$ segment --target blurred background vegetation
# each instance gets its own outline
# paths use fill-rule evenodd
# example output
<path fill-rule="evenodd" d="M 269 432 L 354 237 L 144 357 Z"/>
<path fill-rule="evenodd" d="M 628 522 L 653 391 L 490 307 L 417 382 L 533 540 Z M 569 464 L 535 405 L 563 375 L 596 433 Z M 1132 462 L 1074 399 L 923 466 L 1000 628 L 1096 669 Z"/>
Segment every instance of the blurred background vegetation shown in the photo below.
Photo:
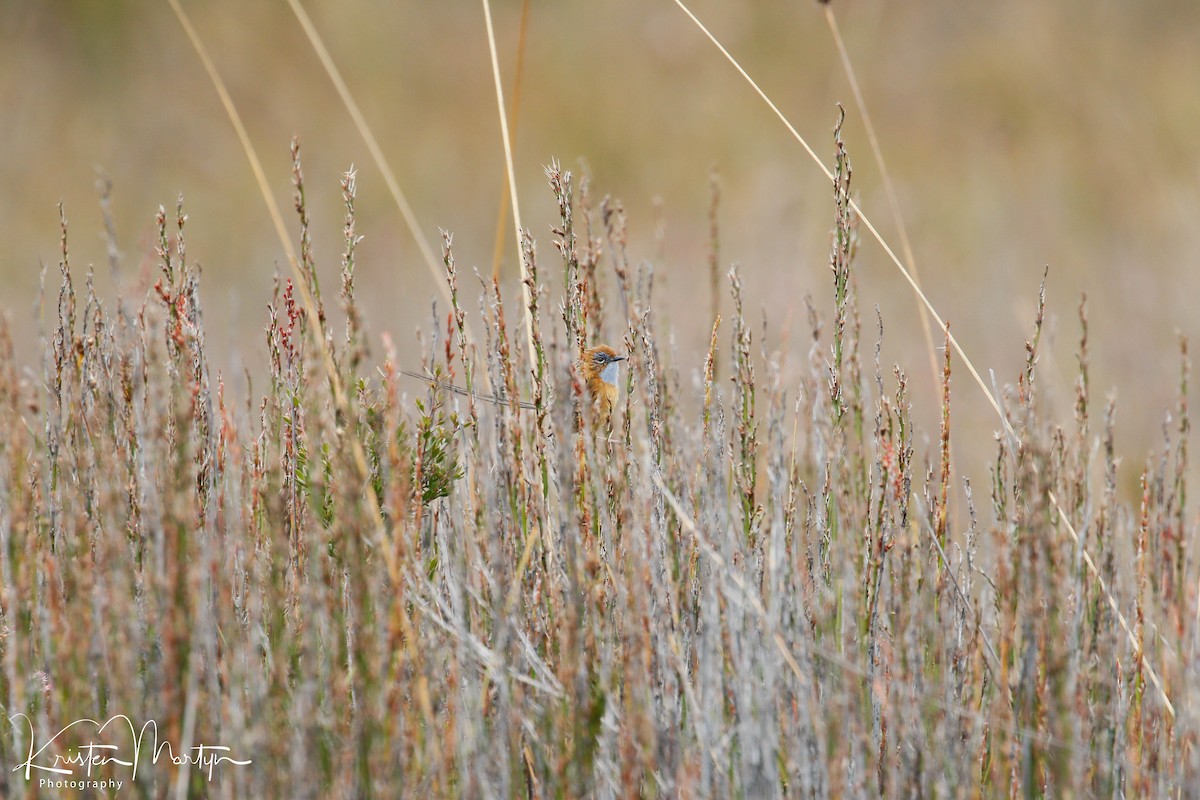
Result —
<path fill-rule="evenodd" d="M 1177 331 L 1196 338 L 1200 251 L 1200 5 L 1188 0 L 1019 0 L 986 4 L 945 1 L 917 3 L 834 2 L 889 162 L 928 293 L 980 368 L 1009 383 L 1021 365 L 1043 268 L 1050 264 L 1048 376 L 1061 375 L 1055 414 L 1070 418 L 1078 297 L 1090 297 L 1094 390 L 1119 389 L 1118 450 L 1138 454 L 1155 447 L 1178 384 Z M 586 159 L 597 193 L 619 196 L 630 214 L 632 255 L 658 265 L 661 312 L 673 325 L 680 369 L 700 369 L 709 329 L 707 283 L 709 171 L 721 170 L 721 263 L 741 263 L 748 308 L 762 307 L 770 321 L 767 346 L 803 361 L 808 345 L 802 297 L 809 292 L 827 309 L 831 187 L 778 122 L 670 0 L 532 1 L 515 154 L 524 217 L 549 265 L 553 201 L 541 168 L 554 156 L 576 171 Z M 110 175 L 127 291 L 142 292 L 153 282 L 153 212 L 185 197 L 189 257 L 201 263 L 210 358 L 228 376 L 263 368 L 263 329 L 274 271 L 287 268 L 239 144 L 207 78 L 167 4 L 150 0 L 0 0 L 0 303 L 29 359 L 36 360 L 38 275 L 58 262 L 58 201 L 66 202 L 74 265 L 95 264 L 101 292 L 113 297 L 95 185 L 97 168 Z M 398 175 L 430 242 L 440 227 L 454 231 L 459 266 L 488 271 L 505 180 L 482 11 L 478 3 L 310 1 L 307 6 Z M 405 353 L 437 290 L 358 135 L 286 3 L 207 0 L 186 4 L 243 114 L 280 201 L 290 207 L 289 139 L 301 137 L 319 271 L 334 286 L 341 244 L 340 172 L 359 166 L 359 293 L 373 340 L 389 331 Z M 896 230 L 823 14 L 807 0 L 695 0 L 690 4 L 829 162 L 837 101 L 849 109 L 846 137 L 862 207 L 894 242 Z M 882 359 L 909 369 L 922 430 L 935 439 L 937 404 L 912 295 L 876 244 L 864 239 L 856 266 L 866 331 L 879 304 L 887 331 Z M 956 442 L 980 466 L 991 456 L 992 411 L 961 370 L 955 379 Z M 494 1 L 502 63 L 511 85 L 522 2 Z M 515 252 L 510 233 L 503 272 L 515 300 Z"/>

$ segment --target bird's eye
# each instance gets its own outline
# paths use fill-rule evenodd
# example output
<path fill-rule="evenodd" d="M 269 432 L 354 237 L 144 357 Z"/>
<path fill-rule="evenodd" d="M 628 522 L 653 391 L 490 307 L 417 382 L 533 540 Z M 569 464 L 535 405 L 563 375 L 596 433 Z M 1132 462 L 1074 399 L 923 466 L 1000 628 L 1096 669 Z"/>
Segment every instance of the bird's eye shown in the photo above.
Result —
<path fill-rule="evenodd" d="M 605 354 L 601 353 L 594 354 L 594 361 L 600 364 L 604 363 L 606 359 Z"/>

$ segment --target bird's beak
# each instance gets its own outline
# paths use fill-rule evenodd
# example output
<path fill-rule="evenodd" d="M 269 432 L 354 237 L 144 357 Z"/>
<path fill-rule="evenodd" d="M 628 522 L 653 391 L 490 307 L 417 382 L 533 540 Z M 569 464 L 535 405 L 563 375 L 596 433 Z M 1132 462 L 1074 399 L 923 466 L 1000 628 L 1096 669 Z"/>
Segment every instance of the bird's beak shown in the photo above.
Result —
<path fill-rule="evenodd" d="M 618 356 L 613 358 L 613 362 L 617 362 L 627 360 L 628 356 Z"/>

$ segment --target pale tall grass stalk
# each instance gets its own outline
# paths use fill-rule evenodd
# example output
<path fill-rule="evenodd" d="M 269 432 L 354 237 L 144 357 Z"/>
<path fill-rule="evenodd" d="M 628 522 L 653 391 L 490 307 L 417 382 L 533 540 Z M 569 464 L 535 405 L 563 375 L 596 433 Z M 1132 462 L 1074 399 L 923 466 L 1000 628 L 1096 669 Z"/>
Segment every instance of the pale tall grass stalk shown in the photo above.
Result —
<path fill-rule="evenodd" d="M 885 252 L 937 323 L 948 340 L 960 357 L 998 416 L 1004 429 L 1012 436 L 1016 435 L 996 396 L 989 390 L 972 361 L 950 331 L 948 325 L 932 304 L 912 274 L 852 197 L 848 204 Z M 775 114 L 829 180 L 834 181 L 834 175 L 789 120 L 725 47 L 681 0 L 674 0 L 679 7 L 717 48 Z M 1140 641 L 1122 612 L 1091 555 L 1084 548 L 1083 558 L 1089 570 L 1100 585 L 1116 618 L 1138 656 L 1139 664 L 1145 671 L 1171 717 L 1175 717 L 1175 709 L 1157 673 L 1140 646 Z M 1059 502 L 1053 490 L 1047 489 L 1047 497 L 1058 512 L 1057 519 L 1061 521 L 1075 544 L 1080 544 L 1080 537 L 1068 515 Z"/>
<path fill-rule="evenodd" d="M 524 75 L 524 69 L 530 12 L 531 0 L 522 0 L 521 12 L 509 114 L 514 135 L 519 126 Z M 493 246 L 492 268 L 493 276 L 499 277 L 503 252 L 506 245 L 506 218 L 509 211 L 509 190 L 507 171 L 504 185 L 501 190 L 497 213 L 496 228 Z"/>
<path fill-rule="evenodd" d="M 430 272 L 436 286 L 449 304 L 450 299 L 438 261 L 429 242 L 421 230 L 415 214 L 377 140 L 310 17 L 298 0 L 287 0 L 292 10 L 365 143 L 420 253 Z"/>
<path fill-rule="evenodd" d="M 823 11 L 864 126 L 874 159 L 878 167 L 900 241 L 904 262 L 910 266 L 915 282 L 921 283 L 916 261 L 889 169 L 888 170 L 878 138 L 854 69 L 840 32 L 831 4 L 825 3 Z M 932 381 L 937 385 L 939 380 L 939 366 L 929 318 L 929 311 L 919 302 L 917 307 L 926 344 Z"/>
<path fill-rule="evenodd" d="M 337 407 L 347 420 L 354 418 L 325 333 L 322 328 L 319 313 L 283 221 L 282 215 L 271 191 L 259 158 L 233 101 L 210 56 L 178 0 L 168 0 L 202 63 L 236 132 L 253 172 L 302 297 L 310 331 L 319 351 L 321 361 Z M 395 559 L 395 540 L 400 530 L 389 532 L 375 492 L 364 491 L 374 524 L 375 540 L 387 564 L 394 585 L 400 583 L 400 568 Z M 371 484 L 371 472 L 362 443 L 357 434 L 351 433 L 348 437 L 358 477 L 364 487 Z M 433 719 L 432 705 L 424 681 L 419 681 L 417 688 L 421 707 L 428 721 Z M 416 659 L 415 638 L 410 632 L 404 639 L 409 658 Z M 401 624 L 405 630 L 411 630 L 411 619 L 402 611 Z"/>
<path fill-rule="evenodd" d="M 532 302 L 525 248 L 517 188 L 516 188 L 512 146 L 501 78 L 494 30 L 489 0 L 482 0 L 498 110 L 513 219 L 516 247 L 524 296 L 526 338 L 530 364 L 537 364 L 537 359 L 532 316 L 530 309 Z"/>
<path fill-rule="evenodd" d="M 283 220 L 281 212 L 267 181 L 261 162 L 229 93 L 202 41 L 177 0 L 168 0 L 205 69 L 233 126 L 249 162 L 270 217 L 295 279 L 295 285 L 301 295 L 311 331 L 319 349 L 323 366 L 333 391 L 334 399 L 340 408 L 347 406 L 348 402 L 331 351 L 321 326 L 321 317 Z M 360 445 L 356 437 L 351 437 L 361 478 L 365 481 L 370 474 Z M 380 543 L 386 541 L 383 519 L 376 507 Z"/>

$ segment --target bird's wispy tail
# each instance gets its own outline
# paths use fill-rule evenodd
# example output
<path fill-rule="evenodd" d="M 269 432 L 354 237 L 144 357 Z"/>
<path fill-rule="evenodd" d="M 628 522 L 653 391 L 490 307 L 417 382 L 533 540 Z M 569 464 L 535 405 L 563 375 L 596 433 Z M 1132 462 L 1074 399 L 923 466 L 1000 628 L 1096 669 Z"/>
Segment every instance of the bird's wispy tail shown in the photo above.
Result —
<path fill-rule="evenodd" d="M 424 381 L 437 387 L 446 389 L 457 394 L 474 398 L 478 400 L 499 405 L 509 404 L 509 399 L 502 394 L 488 394 L 473 392 L 454 384 L 424 373 L 400 369 L 399 373 L 409 377 Z M 534 404 L 529 402 L 517 400 L 515 405 L 524 409 L 535 410 Z"/>

